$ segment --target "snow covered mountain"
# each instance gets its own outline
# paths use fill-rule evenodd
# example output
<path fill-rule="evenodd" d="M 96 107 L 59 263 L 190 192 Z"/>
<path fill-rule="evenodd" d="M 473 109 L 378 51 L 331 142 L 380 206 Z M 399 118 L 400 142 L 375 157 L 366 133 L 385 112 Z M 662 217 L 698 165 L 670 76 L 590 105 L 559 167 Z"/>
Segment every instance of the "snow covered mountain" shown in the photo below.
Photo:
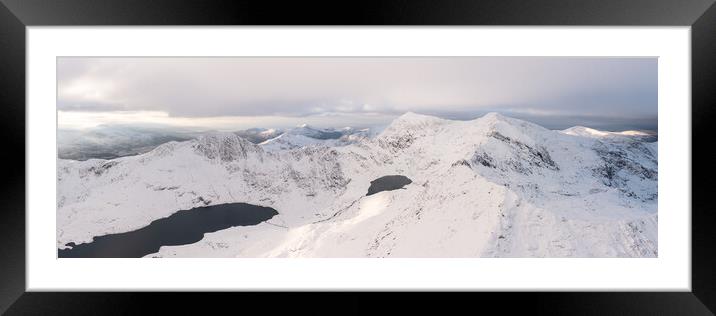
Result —
<path fill-rule="evenodd" d="M 103 125 L 85 130 L 59 129 L 57 140 L 59 158 L 64 159 L 77 160 L 100 159 L 112 159 L 120 157 L 142 154 L 150 151 L 162 144 L 171 141 L 186 141 L 211 132 L 157 126 L 111 125 Z M 284 149 L 302 147 L 309 144 L 325 143 L 325 145 L 336 146 L 346 145 L 368 136 L 370 131 L 366 129 L 356 129 L 349 127 L 338 129 L 319 129 L 304 124 L 297 127 L 288 129 L 268 128 L 253 128 L 235 131 L 235 134 L 253 143 L 258 144 L 282 136 L 281 140 L 266 149 Z"/>
<path fill-rule="evenodd" d="M 278 136 L 284 132 L 279 129 L 269 128 L 271 129 L 261 128 L 251 128 L 234 132 L 239 136 L 253 143 L 257 144 Z"/>
<path fill-rule="evenodd" d="M 656 134 L 652 132 L 638 131 L 633 130 L 618 132 L 601 131 L 586 127 L 580 126 L 576 126 L 561 131 L 566 134 L 586 137 L 601 138 L 610 138 L 614 140 L 634 140 L 648 142 L 653 142 L 657 140 Z"/>
<path fill-rule="evenodd" d="M 257 145 L 233 133 L 217 133 L 182 142 L 168 142 L 145 154 L 108 160 L 95 159 L 84 161 L 58 160 L 57 235 L 58 249 L 70 242 L 90 242 L 94 236 L 134 230 L 177 211 L 200 206 L 239 202 L 271 207 L 280 213 L 271 220 L 255 226 L 237 227 L 206 234 L 203 240 L 191 245 L 162 247 L 154 257 L 565 257 L 657 257 L 657 144 L 611 137 L 591 137 L 568 131 L 552 131 L 531 123 L 492 113 L 471 121 L 454 121 L 406 112 L 375 137 L 356 137 L 348 143 L 337 142 L 343 135 L 328 142 L 297 133 L 283 135 Z M 401 190 L 385 191 L 366 196 L 371 181 L 386 175 L 403 175 L 413 181 Z"/>
<path fill-rule="evenodd" d="M 347 127 L 340 129 L 323 129 L 315 128 L 306 124 L 304 124 L 294 128 L 288 129 L 278 136 L 260 143 L 264 149 L 271 150 L 280 150 L 293 149 L 313 145 L 336 146 L 344 146 L 361 140 L 371 135 L 369 129 L 356 129 L 351 127 Z"/>
<path fill-rule="evenodd" d="M 282 150 L 286 150 L 300 148 L 308 146 L 343 146 L 358 142 L 371 136 L 369 129 L 362 129 L 358 130 L 348 127 L 341 129 L 316 129 L 304 124 L 294 129 L 290 129 L 275 137 L 259 143 L 263 149 L 271 151 Z"/>

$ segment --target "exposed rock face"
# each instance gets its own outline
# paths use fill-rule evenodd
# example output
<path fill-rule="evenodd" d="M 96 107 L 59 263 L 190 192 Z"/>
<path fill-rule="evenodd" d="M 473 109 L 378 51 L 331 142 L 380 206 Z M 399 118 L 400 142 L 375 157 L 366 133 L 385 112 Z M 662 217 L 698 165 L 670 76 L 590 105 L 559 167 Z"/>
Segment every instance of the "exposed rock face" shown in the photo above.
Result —
<path fill-rule="evenodd" d="M 233 133 L 215 133 L 201 136 L 193 143 L 192 147 L 199 153 L 210 159 L 219 159 L 224 162 L 228 162 L 247 158 L 251 155 L 259 155 L 264 152 L 260 147 L 244 139 Z"/>

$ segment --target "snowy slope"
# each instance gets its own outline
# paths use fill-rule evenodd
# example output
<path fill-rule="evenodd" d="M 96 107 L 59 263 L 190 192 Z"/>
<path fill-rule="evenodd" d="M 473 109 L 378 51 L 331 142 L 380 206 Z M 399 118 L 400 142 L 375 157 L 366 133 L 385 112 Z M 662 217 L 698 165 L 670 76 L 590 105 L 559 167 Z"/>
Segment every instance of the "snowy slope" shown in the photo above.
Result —
<path fill-rule="evenodd" d="M 281 135 L 284 131 L 280 129 L 276 129 L 272 128 L 268 129 L 262 128 L 252 128 L 250 129 L 236 131 L 235 134 L 255 144 L 263 142 L 267 140 Z"/>
<path fill-rule="evenodd" d="M 275 137 L 259 143 L 265 151 L 277 151 L 288 150 L 312 146 L 323 146 L 332 147 L 349 145 L 366 139 L 370 134 L 369 129 L 363 129 L 357 130 L 353 128 L 349 127 L 337 130 L 333 129 L 317 129 L 304 124 L 296 128 L 290 129 Z"/>
<path fill-rule="evenodd" d="M 642 131 L 630 130 L 618 132 L 603 131 L 581 126 L 576 126 L 560 131 L 565 134 L 585 137 L 598 138 L 616 141 L 637 141 L 652 142 L 657 140 L 655 133 Z"/>
<path fill-rule="evenodd" d="M 275 151 L 294 149 L 308 146 L 317 145 L 325 144 L 328 140 L 312 138 L 307 136 L 294 134 L 285 133 L 265 141 L 259 144 L 264 150 Z"/>
<path fill-rule="evenodd" d="M 69 242 L 87 242 L 94 236 L 132 230 L 183 208 L 234 202 L 243 202 L 276 208 L 280 214 L 268 222 L 252 227 L 237 227 L 205 235 L 203 240 L 191 245 L 164 247 L 154 256 L 243 257 L 653 257 L 657 255 L 657 143 L 626 142 L 549 130 L 531 123 L 491 113 L 472 121 L 453 121 L 406 112 L 375 138 L 361 137 L 348 144 L 306 141 L 295 134 L 287 134 L 300 145 L 281 147 L 278 141 L 255 145 L 233 134 L 213 134 L 192 141 L 167 143 L 146 154 L 112 160 L 58 161 L 58 248 Z M 405 175 L 413 181 L 403 189 L 365 196 L 371 180 L 390 174 Z"/>

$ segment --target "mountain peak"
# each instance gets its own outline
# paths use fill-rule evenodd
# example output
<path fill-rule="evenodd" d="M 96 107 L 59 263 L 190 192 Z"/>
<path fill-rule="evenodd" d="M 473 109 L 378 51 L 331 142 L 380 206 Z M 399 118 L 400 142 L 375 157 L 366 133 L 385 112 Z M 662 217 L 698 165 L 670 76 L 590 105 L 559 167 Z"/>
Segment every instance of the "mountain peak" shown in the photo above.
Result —
<path fill-rule="evenodd" d="M 418 114 L 411 112 L 407 112 L 392 121 L 382 132 L 380 137 L 392 137 L 401 135 L 407 131 L 414 131 L 430 129 L 430 127 L 440 126 L 450 121 L 433 116 Z"/>
<path fill-rule="evenodd" d="M 225 141 L 233 142 L 237 141 L 239 142 L 243 141 L 244 142 L 249 142 L 243 138 L 235 133 L 231 132 L 209 132 L 201 135 L 197 137 L 197 141 L 201 143 L 226 142 Z"/>
<path fill-rule="evenodd" d="M 608 133 L 594 129 L 582 126 L 575 126 L 569 128 L 562 131 L 562 133 L 570 135 L 580 136 L 599 137 L 606 136 L 609 134 Z"/>
<path fill-rule="evenodd" d="M 421 126 L 426 125 L 437 124 L 446 122 L 447 120 L 439 118 L 434 116 L 419 114 L 412 112 L 407 112 L 394 119 L 391 125 L 417 125 Z"/>
<path fill-rule="evenodd" d="M 254 153 L 261 152 L 261 148 L 247 140 L 233 133 L 225 132 L 213 132 L 199 136 L 196 140 L 193 147 L 199 152 L 211 159 L 219 158 L 223 161 L 229 161 L 247 157 L 248 153 L 252 152 Z"/>
<path fill-rule="evenodd" d="M 504 121 L 509 118 L 503 115 L 498 112 L 489 112 L 481 117 L 481 119 L 488 121 Z"/>
<path fill-rule="evenodd" d="M 420 114 L 410 111 L 408 111 L 398 117 L 396 120 L 400 120 L 407 121 L 416 120 L 435 119 L 439 119 L 439 118 L 432 116 L 428 115 Z"/>

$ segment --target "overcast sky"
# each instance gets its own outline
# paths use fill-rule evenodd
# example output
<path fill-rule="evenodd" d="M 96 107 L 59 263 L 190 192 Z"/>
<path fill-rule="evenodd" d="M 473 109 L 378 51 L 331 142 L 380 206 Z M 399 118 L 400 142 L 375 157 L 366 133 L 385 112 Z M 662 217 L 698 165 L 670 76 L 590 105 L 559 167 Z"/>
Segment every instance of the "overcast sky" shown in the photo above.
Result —
<path fill-rule="evenodd" d="M 561 128 L 578 125 L 616 129 L 625 128 L 656 129 L 657 107 L 657 58 L 561 58 L 515 57 L 367 58 L 84 58 L 68 57 L 57 60 L 58 97 L 57 103 L 59 128 L 82 128 L 105 124 L 150 124 L 230 130 L 258 127 L 286 127 L 306 123 L 322 127 L 367 126 L 386 124 L 395 117 L 408 111 L 456 119 L 472 119 L 490 111 L 527 119 L 550 128 Z"/>

